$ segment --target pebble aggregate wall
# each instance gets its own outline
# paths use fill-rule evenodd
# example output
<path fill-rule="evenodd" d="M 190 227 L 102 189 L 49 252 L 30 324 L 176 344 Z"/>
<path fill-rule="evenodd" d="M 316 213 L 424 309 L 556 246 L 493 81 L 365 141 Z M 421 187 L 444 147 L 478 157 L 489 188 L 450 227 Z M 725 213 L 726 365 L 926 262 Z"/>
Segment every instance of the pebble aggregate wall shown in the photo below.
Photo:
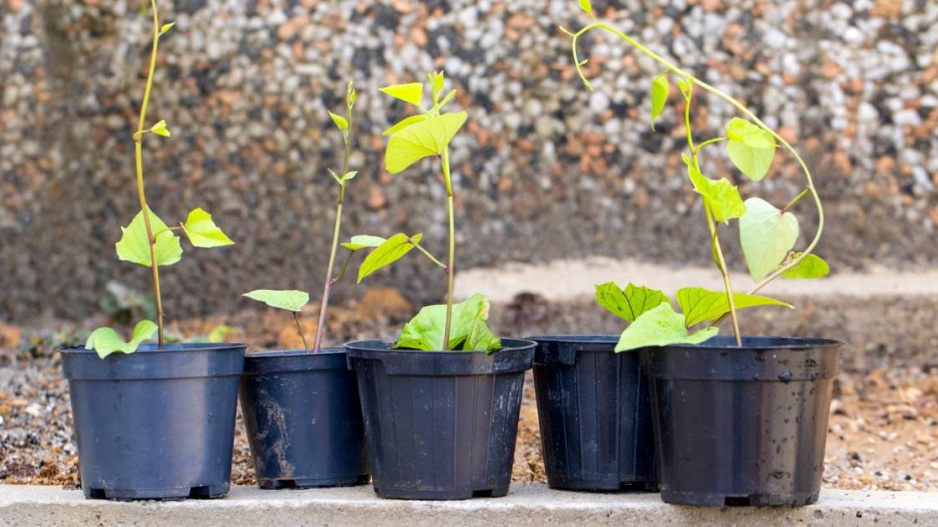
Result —
<path fill-rule="evenodd" d="M 457 181 L 462 266 L 493 265 L 506 259 L 532 261 L 589 254 L 642 256 L 657 261 L 702 263 L 709 258 L 701 212 L 680 169 L 681 128 L 675 96 L 654 134 L 648 127 L 647 86 L 658 68 L 614 41 L 598 37 L 585 41 L 597 92 L 590 94 L 573 75 L 567 40 L 555 26 L 579 27 L 586 21 L 572 0 L 359 0 L 161 0 L 164 18 L 179 23 L 164 41 L 151 117 L 169 121 L 174 138 L 146 140 L 150 204 L 165 219 L 181 219 L 191 207 L 204 206 L 240 245 L 191 257 L 164 273 L 169 315 L 238 308 L 236 293 L 256 287 L 318 288 L 330 232 L 334 186 L 325 169 L 337 164 L 340 145 L 325 109 L 339 107 L 344 81 L 354 77 L 360 93 L 357 147 L 346 233 L 425 232 L 426 246 L 442 254 L 446 230 L 444 190 L 429 166 L 392 178 L 382 167 L 383 129 L 403 114 L 403 107 L 374 94 L 385 83 L 420 80 L 429 69 L 444 68 L 471 114 L 467 131 L 453 142 L 452 160 Z M 593 0 L 602 16 L 751 106 L 799 148 L 817 176 L 820 191 L 828 201 L 828 234 L 820 250 L 837 269 L 871 264 L 920 268 L 938 263 L 938 2 L 927 0 L 645 0 L 639 1 Z M 131 2 L 92 0 L 5 0 L 0 3 L 0 319 L 23 320 L 41 313 L 80 319 L 94 312 L 106 279 L 114 278 L 144 289 L 148 273 L 117 261 L 112 246 L 135 212 L 132 141 L 148 49 L 148 19 Z M 740 181 L 743 196 L 753 191 L 781 205 L 802 188 L 800 172 L 781 154 L 769 179 L 756 185 Z M 382 278 L 419 302 L 443 296 L 443 278 L 416 288 L 412 284 L 429 268 L 415 257 Z M 716 133 L 732 115 L 726 104 L 700 98 L 694 114 L 699 128 Z M 719 154 L 706 161 L 712 176 L 723 174 L 728 164 Z M 809 234 L 814 215 L 807 200 L 796 210 Z M 353 294 L 347 284 L 337 294 Z"/>

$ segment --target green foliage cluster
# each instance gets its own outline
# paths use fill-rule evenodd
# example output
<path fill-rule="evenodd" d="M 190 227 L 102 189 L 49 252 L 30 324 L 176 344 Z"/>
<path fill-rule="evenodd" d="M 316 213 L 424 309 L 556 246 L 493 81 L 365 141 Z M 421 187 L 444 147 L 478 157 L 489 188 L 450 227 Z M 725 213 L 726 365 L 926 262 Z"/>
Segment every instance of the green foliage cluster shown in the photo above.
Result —
<path fill-rule="evenodd" d="M 600 305 L 631 323 L 621 336 L 616 351 L 681 343 L 699 344 L 716 335 L 719 323 L 727 317 L 731 318 L 737 345 L 741 345 L 737 310 L 759 306 L 791 306 L 784 302 L 754 294 L 779 277 L 790 279 L 819 279 L 829 273 L 829 265 L 813 253 L 823 230 L 823 209 L 810 172 L 802 159 L 792 146 L 738 101 L 659 56 L 626 34 L 596 19 L 590 0 L 579 0 L 579 7 L 595 21 L 575 32 L 560 28 L 570 37 L 574 64 L 581 79 L 589 90 L 594 89 L 581 68 L 587 61 L 578 59 L 578 38 L 596 29 L 611 33 L 661 65 L 665 70 L 653 78 L 650 89 L 651 127 L 666 109 L 672 92 L 672 80 L 676 80 L 677 90 L 683 101 L 683 118 L 688 151 L 682 154 L 689 182 L 702 201 L 710 238 L 710 251 L 714 264 L 723 278 L 724 292 L 691 287 L 679 289 L 675 297 L 682 311 L 677 313 L 663 292 L 629 284 L 624 291 L 611 283 L 597 285 L 596 297 Z M 716 179 L 706 176 L 699 163 L 703 149 L 723 144 L 728 159 L 743 176 L 754 182 L 760 181 L 768 175 L 779 146 L 784 147 L 797 161 L 805 176 L 806 187 L 781 209 L 757 196 L 743 201 L 736 185 L 726 177 Z M 697 143 L 692 125 L 691 110 L 697 88 L 729 103 L 743 116 L 733 118 L 726 126 L 723 134 Z M 738 220 L 740 242 L 749 273 L 755 284 L 748 294 L 735 293 L 721 246 L 720 229 L 732 220 Z M 807 195 L 814 197 L 819 219 L 815 237 L 804 251 L 795 251 L 800 232 L 799 221 L 790 210 Z"/>

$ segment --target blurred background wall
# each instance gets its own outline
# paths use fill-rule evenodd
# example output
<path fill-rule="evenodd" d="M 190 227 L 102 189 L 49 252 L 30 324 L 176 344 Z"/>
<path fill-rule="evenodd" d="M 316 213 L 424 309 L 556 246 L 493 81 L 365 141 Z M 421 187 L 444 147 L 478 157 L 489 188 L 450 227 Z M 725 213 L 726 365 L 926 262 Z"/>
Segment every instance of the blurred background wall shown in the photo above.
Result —
<path fill-rule="evenodd" d="M 442 255 L 445 244 L 445 192 L 430 162 L 393 178 L 383 168 L 383 129 L 404 115 L 404 107 L 375 92 L 382 84 L 421 80 L 429 70 L 443 68 L 471 119 L 451 151 L 457 185 L 459 260 L 462 268 L 600 255 L 679 264 L 708 262 L 705 224 L 681 166 L 680 106 L 674 96 L 654 134 L 648 126 L 648 82 L 660 69 L 619 42 L 598 36 L 582 41 L 596 89 L 592 95 L 573 74 L 568 40 L 556 25 L 578 28 L 587 21 L 572 0 L 323 1 L 319 0 L 160 0 L 163 18 L 178 24 L 163 41 L 150 118 L 168 120 L 173 138 L 146 138 L 145 147 L 149 202 L 165 220 L 180 221 L 191 207 L 204 206 L 239 245 L 215 251 L 188 249 L 182 262 L 162 272 L 169 316 L 246 308 L 237 295 L 254 287 L 319 289 L 330 237 L 335 186 L 325 169 L 338 167 L 341 144 L 326 111 L 340 107 L 344 83 L 353 78 L 359 91 L 356 150 L 344 233 L 424 232 L 427 247 Z M 827 202 L 828 230 L 819 251 L 838 270 L 875 265 L 915 269 L 938 265 L 938 2 L 927 0 L 658 0 L 593 2 L 601 16 L 745 103 L 794 143 L 806 159 Z M 0 0 L 0 320 L 22 321 L 41 314 L 81 320 L 95 312 L 106 281 L 115 279 L 145 290 L 148 276 L 143 268 L 118 261 L 112 247 L 136 211 L 132 141 L 149 49 L 149 20 L 135 0 Z M 787 155 L 778 155 L 770 177 L 758 184 L 738 180 L 744 198 L 755 192 L 781 206 L 804 187 L 802 177 Z M 414 301 L 437 300 L 444 294 L 442 280 L 424 281 L 424 261 L 412 257 L 377 281 L 395 285 Z M 699 131 L 716 136 L 733 114 L 724 103 L 699 96 L 694 112 Z M 805 234 L 813 234 L 814 211 L 807 199 L 796 208 Z M 708 175 L 735 177 L 723 156 L 707 158 Z M 739 250 L 729 242 L 732 265 L 742 268 Z M 349 283 L 338 289 L 339 297 L 356 294 Z"/>

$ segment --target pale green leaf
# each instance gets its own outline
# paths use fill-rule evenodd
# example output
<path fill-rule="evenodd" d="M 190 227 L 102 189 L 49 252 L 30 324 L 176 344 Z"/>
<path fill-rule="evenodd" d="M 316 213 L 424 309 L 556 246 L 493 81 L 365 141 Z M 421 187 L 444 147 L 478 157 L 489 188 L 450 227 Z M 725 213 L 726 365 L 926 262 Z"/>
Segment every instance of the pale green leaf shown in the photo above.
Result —
<path fill-rule="evenodd" d="M 393 174 L 399 173 L 414 163 L 428 156 L 442 155 L 449 143 L 466 121 L 467 115 L 465 111 L 456 113 L 444 114 L 407 127 L 392 135 L 388 143 L 385 155 L 385 162 L 388 170 Z"/>
<path fill-rule="evenodd" d="M 331 169 L 327 169 L 330 174 L 334 179 L 336 182 L 340 184 L 340 185 L 344 183 L 341 177 L 340 177 Z"/>
<path fill-rule="evenodd" d="M 394 85 L 380 88 L 380 91 L 392 97 L 419 107 L 422 103 L 423 83 L 408 83 L 410 84 Z"/>
<path fill-rule="evenodd" d="M 137 214 L 128 227 L 122 227 L 122 236 L 115 246 L 119 259 L 149 267 L 151 263 L 149 238 L 147 234 L 143 212 Z M 150 210 L 149 215 L 152 232 L 157 240 L 155 245 L 157 265 L 166 266 L 177 263 L 181 258 L 183 251 L 179 239 L 155 213 Z"/>
<path fill-rule="evenodd" d="M 303 308 L 309 301 L 309 294 L 303 291 L 291 290 L 255 290 L 241 295 L 249 298 L 262 302 L 271 307 L 296 312 L 301 312 Z"/>
<path fill-rule="evenodd" d="M 684 315 L 686 328 L 700 323 L 719 319 L 730 311 L 727 295 L 725 291 L 714 291 L 696 287 L 688 287 L 677 290 L 676 299 Z M 793 306 L 785 302 L 764 296 L 751 295 L 736 292 L 733 296 L 735 309 L 739 310 L 752 307 L 763 306 L 779 306 L 793 309 Z"/>
<path fill-rule="evenodd" d="M 447 93 L 447 94 L 440 102 L 439 104 L 440 108 L 441 108 L 448 104 L 455 96 L 457 92 L 458 91 L 454 89 Z"/>
<path fill-rule="evenodd" d="M 167 128 L 167 124 L 165 120 L 161 120 L 154 125 L 150 130 L 153 133 L 165 137 L 171 137 L 171 131 Z"/>
<path fill-rule="evenodd" d="M 746 212 L 740 219 L 740 240 L 749 272 L 754 281 L 758 281 L 777 269 L 796 243 L 799 232 L 799 226 L 797 218 L 789 212 L 782 214 L 778 208 L 759 198 L 751 198 L 745 201 Z"/>
<path fill-rule="evenodd" d="M 357 175 L 357 171 L 350 171 L 345 174 L 341 177 L 341 181 L 344 182 L 348 181 L 352 179 Z"/>
<path fill-rule="evenodd" d="M 751 179 L 757 181 L 763 179 L 767 174 L 775 155 L 776 145 L 774 138 L 769 132 L 750 122 L 739 118 L 733 118 L 726 128 L 727 140 L 727 153 L 733 164 L 745 175 Z"/>
<path fill-rule="evenodd" d="M 701 195 L 713 214 L 714 220 L 718 222 L 726 222 L 730 219 L 739 218 L 746 212 L 746 206 L 741 198 L 737 187 L 733 185 L 725 178 L 715 181 L 706 177 L 684 156 L 685 162 L 687 162 L 689 177 L 697 193 Z"/>
<path fill-rule="evenodd" d="M 592 15 L 592 5 L 590 0 L 579 0 L 579 6 L 581 10 L 590 15 Z"/>
<path fill-rule="evenodd" d="M 785 271 L 781 276 L 786 279 L 815 279 L 825 277 L 831 272 L 828 263 L 822 258 L 813 254 L 809 254 L 797 264 L 793 267 Z M 792 260 L 800 256 L 802 253 L 795 253 L 790 256 Z"/>
<path fill-rule="evenodd" d="M 189 240 L 195 247 L 206 248 L 210 248 L 231 245 L 235 244 L 214 222 L 211 215 L 201 208 L 196 208 L 190 212 L 186 221 L 182 226 Z"/>
<path fill-rule="evenodd" d="M 669 79 L 666 73 L 658 74 L 652 81 L 651 92 L 651 124 L 652 130 L 654 130 L 655 120 L 660 116 L 664 109 L 667 101 L 670 88 L 670 84 Z"/>
<path fill-rule="evenodd" d="M 391 135 L 411 125 L 427 120 L 427 116 L 423 114 L 419 114 L 407 117 L 397 123 L 384 131 L 382 135 Z"/>
<path fill-rule="evenodd" d="M 129 342 L 123 340 L 116 331 L 108 327 L 98 328 L 91 333 L 85 343 L 85 349 L 94 350 L 102 359 L 113 353 L 118 352 L 127 354 L 134 353 L 144 341 L 151 339 L 158 330 L 158 325 L 146 319 L 136 324 Z"/>
<path fill-rule="evenodd" d="M 360 266 L 357 281 L 359 284 L 365 278 L 378 270 L 395 262 L 411 251 L 422 238 L 422 234 L 415 234 L 412 238 L 403 233 L 397 233 L 389 238 L 366 257 Z"/>
<path fill-rule="evenodd" d="M 207 337 L 207 342 L 212 343 L 223 343 L 226 341 L 227 337 L 233 330 L 233 328 L 227 325 L 217 325 L 212 329 Z"/>
<path fill-rule="evenodd" d="M 348 128 L 348 122 L 345 118 L 330 111 L 329 110 L 329 114 L 332 120 L 335 125 L 339 130 L 345 132 Z"/>
<path fill-rule="evenodd" d="M 597 302 L 610 312 L 630 322 L 634 322 L 637 318 L 647 311 L 656 307 L 663 302 L 667 302 L 667 296 L 661 291 L 642 286 L 635 286 L 632 282 L 628 284 L 625 290 L 620 289 L 614 282 L 595 285 Z"/>
<path fill-rule="evenodd" d="M 394 348 L 416 349 L 426 351 L 439 351 L 455 349 L 461 349 L 465 351 L 482 351 L 490 353 L 502 348 L 500 339 L 491 332 L 487 325 L 490 305 L 488 298 L 480 294 L 476 294 L 465 301 L 453 305 L 451 332 L 449 346 L 443 347 L 443 340 L 445 328 L 446 305 L 434 305 L 425 307 L 410 321 L 405 325 Z"/>
<path fill-rule="evenodd" d="M 444 87 L 445 79 L 443 70 L 429 75 L 429 80 L 431 84 L 434 97 L 441 93 Z"/>
<path fill-rule="evenodd" d="M 623 331 L 615 348 L 616 352 L 626 351 L 653 346 L 665 346 L 675 344 L 699 344 L 715 336 L 718 332 L 718 328 L 714 327 L 705 328 L 693 333 L 689 332 L 685 324 L 684 315 L 675 312 L 669 302 L 663 302 L 653 309 L 645 313 Z"/>
<path fill-rule="evenodd" d="M 166 24 L 162 25 L 160 32 L 161 35 L 168 33 L 176 24 L 176 22 L 171 22 Z"/>
<path fill-rule="evenodd" d="M 354 251 L 366 248 L 377 247 L 386 242 L 387 240 L 383 237 L 367 235 L 355 235 L 357 236 L 352 236 L 349 242 L 345 242 L 340 245 L 350 250 Z"/>
<path fill-rule="evenodd" d="M 354 87 L 353 81 L 349 81 L 347 87 L 347 106 L 350 110 L 352 108 L 357 100 L 357 93 Z"/>

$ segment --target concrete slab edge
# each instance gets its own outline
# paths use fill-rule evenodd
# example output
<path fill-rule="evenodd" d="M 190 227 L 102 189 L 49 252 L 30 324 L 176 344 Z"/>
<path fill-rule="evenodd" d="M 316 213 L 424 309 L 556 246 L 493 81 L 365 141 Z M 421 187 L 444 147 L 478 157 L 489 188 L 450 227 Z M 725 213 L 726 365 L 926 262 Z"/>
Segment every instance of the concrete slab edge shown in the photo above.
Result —
<path fill-rule="evenodd" d="M 376 497 L 369 486 L 355 488 L 296 491 L 264 491 L 251 487 L 235 487 L 226 499 L 208 501 L 150 502 L 123 503 L 83 499 L 81 493 L 56 487 L 0 485 L 0 525 L 17 527 L 90 525 L 111 526 L 142 525 L 171 525 L 175 527 L 247 526 L 268 525 L 295 526 L 361 526 L 374 527 L 397 526 L 537 526 L 548 525 L 631 526 L 656 526 L 709 525 L 754 527 L 796 525 L 853 526 L 938 526 L 938 493 L 825 490 L 818 504 L 802 508 L 757 509 L 753 508 L 724 508 L 710 509 L 671 506 L 663 503 L 657 494 L 595 494 L 554 491 L 543 485 L 515 485 L 507 498 L 449 502 L 425 502 L 384 500 Z"/>

